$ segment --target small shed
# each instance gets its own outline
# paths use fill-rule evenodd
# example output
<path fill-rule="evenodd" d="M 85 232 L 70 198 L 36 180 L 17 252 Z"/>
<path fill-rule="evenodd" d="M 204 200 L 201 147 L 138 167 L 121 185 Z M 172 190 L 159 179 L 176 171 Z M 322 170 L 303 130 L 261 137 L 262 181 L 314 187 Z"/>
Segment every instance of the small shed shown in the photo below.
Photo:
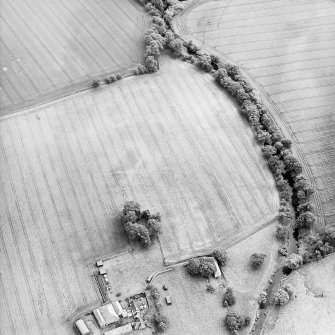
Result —
<path fill-rule="evenodd" d="M 103 261 L 100 260 L 96 262 L 97 267 L 99 267 L 103 266 Z"/>
<path fill-rule="evenodd" d="M 125 325 L 120 327 L 115 328 L 104 333 L 104 335 L 121 335 L 126 334 L 132 332 L 132 327 L 131 323 L 129 323 Z"/>
<path fill-rule="evenodd" d="M 113 301 L 112 304 L 117 315 L 120 316 L 122 315 L 123 309 L 121 306 L 119 301 L 117 300 L 115 301 Z"/>
<path fill-rule="evenodd" d="M 166 296 L 165 298 L 167 305 L 171 305 L 172 303 L 171 296 Z"/>
<path fill-rule="evenodd" d="M 106 273 L 106 269 L 103 267 L 99 267 L 99 274 L 101 275 L 105 275 Z"/>
<path fill-rule="evenodd" d="M 90 335 L 91 333 L 91 332 L 88 328 L 84 321 L 81 319 L 80 319 L 75 322 L 75 326 L 78 331 L 81 335 Z"/>
<path fill-rule="evenodd" d="M 93 313 L 100 327 L 100 328 L 104 328 L 106 326 L 106 322 L 102 315 L 100 310 L 98 308 L 93 310 Z"/>
<path fill-rule="evenodd" d="M 128 316 L 128 314 L 126 310 L 123 310 L 122 312 L 122 316 L 121 314 L 122 318 L 127 318 Z"/>

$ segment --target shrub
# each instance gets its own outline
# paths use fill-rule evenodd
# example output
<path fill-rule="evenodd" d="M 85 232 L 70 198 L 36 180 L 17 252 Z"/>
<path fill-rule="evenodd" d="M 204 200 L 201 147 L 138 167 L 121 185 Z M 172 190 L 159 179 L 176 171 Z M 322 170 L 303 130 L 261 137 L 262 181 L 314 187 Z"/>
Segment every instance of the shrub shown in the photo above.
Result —
<path fill-rule="evenodd" d="M 168 327 L 168 320 L 166 316 L 160 313 L 155 313 L 154 316 L 153 320 L 156 327 L 159 332 L 164 332 Z"/>
<path fill-rule="evenodd" d="M 147 70 L 144 65 L 140 64 L 138 64 L 134 69 L 134 74 L 137 75 L 144 74 L 148 71 Z"/>
<path fill-rule="evenodd" d="M 270 145 L 266 145 L 262 147 L 262 151 L 264 156 L 266 159 L 270 159 L 274 154 L 275 156 L 276 151 L 274 147 Z"/>
<path fill-rule="evenodd" d="M 282 306 L 287 304 L 290 298 L 288 293 L 284 290 L 280 288 L 274 295 L 274 299 L 273 300 L 275 305 L 277 305 Z"/>
<path fill-rule="evenodd" d="M 213 262 L 210 261 L 205 259 L 206 258 L 200 257 L 202 258 L 194 258 L 190 260 L 186 266 L 189 273 L 193 275 L 200 275 L 207 278 L 213 275 L 215 270 L 215 266 L 214 266 Z"/>
<path fill-rule="evenodd" d="M 100 80 L 93 80 L 92 85 L 91 85 L 93 89 L 98 88 L 99 87 L 101 83 Z"/>
<path fill-rule="evenodd" d="M 123 77 L 119 74 L 116 74 L 116 80 L 121 80 L 122 78 Z"/>
<path fill-rule="evenodd" d="M 199 274 L 200 263 L 200 259 L 198 258 L 193 258 L 188 262 L 187 266 L 186 266 L 189 273 L 193 275 L 195 275 Z"/>
<path fill-rule="evenodd" d="M 225 324 L 230 331 L 240 330 L 244 325 L 244 319 L 243 317 L 238 315 L 234 312 L 228 312 L 225 318 Z"/>
<path fill-rule="evenodd" d="M 109 77 L 108 77 L 104 79 L 105 84 L 111 84 L 111 81 Z"/>
<path fill-rule="evenodd" d="M 261 253 L 255 253 L 251 255 L 250 262 L 251 267 L 255 270 L 259 268 L 263 264 L 266 257 L 266 255 Z"/>
<path fill-rule="evenodd" d="M 154 238 L 158 236 L 162 231 L 161 223 L 157 220 L 153 219 L 149 219 L 147 223 L 148 228 L 150 235 L 151 238 Z"/>
<path fill-rule="evenodd" d="M 305 212 L 301 213 L 300 213 L 296 221 L 296 225 L 298 229 L 308 229 L 312 228 L 313 224 L 314 224 L 316 219 L 314 214 L 312 212 L 308 211 Z"/>
<path fill-rule="evenodd" d="M 209 284 L 206 286 L 206 291 L 212 294 L 214 294 L 216 290 L 215 290 L 214 286 L 213 286 Z"/>
<path fill-rule="evenodd" d="M 227 288 L 223 298 L 223 305 L 224 307 L 233 306 L 235 304 L 235 300 L 236 301 L 231 288 Z"/>
<path fill-rule="evenodd" d="M 133 201 L 128 201 L 124 204 L 123 213 L 125 216 L 129 211 L 133 211 L 138 219 L 141 215 L 140 206 L 137 202 Z"/>
<path fill-rule="evenodd" d="M 214 266 L 213 262 L 212 262 L 205 260 L 202 258 L 200 262 L 199 273 L 202 276 L 207 278 L 213 275 L 214 275 L 215 270 L 215 266 Z"/>
<path fill-rule="evenodd" d="M 267 294 L 264 290 L 264 292 L 261 292 L 259 297 L 258 302 L 260 304 L 265 304 L 267 301 Z"/>
<path fill-rule="evenodd" d="M 289 236 L 289 232 L 288 228 L 281 225 L 278 225 L 276 229 L 276 235 L 277 239 L 282 240 L 280 241 L 286 242 L 288 240 Z"/>
<path fill-rule="evenodd" d="M 226 264 L 227 260 L 227 256 L 226 251 L 222 248 L 217 248 L 219 249 L 215 249 L 212 253 L 211 256 L 215 258 L 219 265 L 224 266 Z"/>
<path fill-rule="evenodd" d="M 289 283 L 285 283 L 281 285 L 281 288 L 285 291 L 286 291 L 291 298 L 292 294 L 293 296 L 294 290 L 293 286 Z"/>
<path fill-rule="evenodd" d="M 319 235 L 311 236 L 310 235 L 304 238 L 303 240 L 303 244 L 304 250 L 302 254 L 303 260 L 304 263 L 308 263 L 313 261 L 317 261 L 321 259 L 332 252 L 334 249 L 332 245 L 330 244 L 333 244 L 333 240 L 328 237 L 330 236 L 323 234 Z"/>
<path fill-rule="evenodd" d="M 286 268 L 292 270 L 296 270 L 302 266 L 303 262 L 303 257 L 299 254 L 297 254 L 293 253 L 287 258 L 284 264 L 284 268 Z"/>
<path fill-rule="evenodd" d="M 251 318 L 249 316 L 245 316 L 247 317 L 244 317 L 244 326 L 247 327 L 249 326 L 251 322 Z"/>

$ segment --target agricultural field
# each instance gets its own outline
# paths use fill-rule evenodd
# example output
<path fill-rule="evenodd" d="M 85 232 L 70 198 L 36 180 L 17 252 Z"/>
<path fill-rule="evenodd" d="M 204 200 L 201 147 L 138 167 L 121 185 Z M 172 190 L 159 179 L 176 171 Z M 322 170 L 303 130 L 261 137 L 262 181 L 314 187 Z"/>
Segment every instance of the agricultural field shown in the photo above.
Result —
<path fill-rule="evenodd" d="M 285 281 L 291 283 L 295 289 L 295 298 L 279 313 L 278 309 L 271 307 L 269 310 L 268 315 L 263 328 L 262 335 L 274 335 L 289 334 L 293 335 L 308 334 L 328 335 L 332 334 L 335 326 L 334 313 L 335 296 L 334 292 L 335 278 L 335 255 L 330 255 L 319 262 L 308 265 L 291 274 Z"/>
<path fill-rule="evenodd" d="M 109 86 L 73 95 L 42 106 L 0 118 L 0 144 L 1 222 L 1 306 L 0 323 L 7 334 L 68 334 L 70 325 L 66 321 L 77 309 L 97 301 L 98 296 L 88 269 L 96 258 L 124 253 L 130 248 L 118 216 L 125 201 L 134 199 L 140 203 L 143 209 L 158 210 L 162 212 L 164 232 L 159 240 L 165 262 L 174 262 L 211 249 L 219 243 L 228 246 L 272 223 L 278 210 L 278 196 L 273 180 L 250 129 L 239 114 L 232 100 L 215 85 L 210 75 L 205 75 L 188 64 L 163 58 L 161 72 L 157 74 L 125 79 Z"/>
<path fill-rule="evenodd" d="M 3 0 L 0 5 L 1 9 L 0 25 L 1 37 L 0 42 L 1 66 L 0 97 L 1 115 L 12 112 L 30 105 L 40 103 L 71 92 L 87 87 L 95 77 L 99 77 L 107 74 L 124 71 L 133 65 L 143 61 L 144 48 L 143 33 L 148 26 L 150 20 L 136 0 L 110 0 L 106 1 L 98 0 L 57 1 L 37 0 L 21 0 L 11 1 Z"/>
<path fill-rule="evenodd" d="M 204 1 L 194 1 L 192 6 L 179 17 L 175 19 L 175 24 L 182 35 L 214 50 L 235 62 L 255 79 L 263 93 L 278 107 L 281 118 L 292 133 L 293 138 L 302 150 L 305 164 L 311 170 L 321 203 L 326 224 L 335 221 L 335 147 L 332 142 L 335 135 L 335 118 L 333 108 L 335 101 L 335 2 L 330 0 L 314 1 L 310 0 L 302 1 L 283 0 L 263 1 L 240 0 Z"/>

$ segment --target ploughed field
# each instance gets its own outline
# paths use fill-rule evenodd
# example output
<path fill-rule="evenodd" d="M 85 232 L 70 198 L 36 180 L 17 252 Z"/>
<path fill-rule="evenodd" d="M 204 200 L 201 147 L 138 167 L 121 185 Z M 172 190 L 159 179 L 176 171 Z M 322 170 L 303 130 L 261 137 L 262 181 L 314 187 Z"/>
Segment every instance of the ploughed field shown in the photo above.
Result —
<path fill-rule="evenodd" d="M 335 148 L 333 141 L 335 134 L 335 116 L 334 112 L 335 94 L 335 2 L 326 0 L 318 1 L 299 1 L 295 0 L 275 1 L 236 0 L 234 1 L 201 1 L 175 21 L 182 35 L 198 41 L 225 55 L 244 68 L 264 89 L 277 106 L 300 145 L 313 174 L 321 200 L 326 224 L 335 220 Z"/>
<path fill-rule="evenodd" d="M 55 96 L 63 94 L 85 84 L 86 86 L 97 76 L 121 71 L 143 60 L 144 47 L 143 32 L 148 25 L 148 17 L 136 0 L 110 0 L 106 1 L 98 0 L 55 1 L 39 0 L 1 0 L 0 32 L 1 30 L 0 48 L 1 70 L 0 95 L 1 115 L 8 113 L 31 104 L 50 99 Z"/>
<path fill-rule="evenodd" d="M 164 232 L 159 240 L 166 261 L 175 261 L 214 246 L 220 241 L 227 246 L 269 223 L 278 210 L 278 198 L 273 179 L 249 128 L 228 96 L 214 84 L 211 76 L 199 72 L 191 65 L 177 61 L 163 60 L 159 74 L 124 79 L 112 85 L 70 96 L 46 105 L 4 117 L 0 121 L 0 186 L 1 302 L 0 324 L 7 334 L 69 334 L 67 321 L 77 307 L 96 301 L 98 297 L 86 268 L 95 258 L 105 255 L 114 255 L 128 249 L 128 243 L 118 216 L 124 202 L 133 199 L 141 203 L 143 208 L 162 211 Z"/>

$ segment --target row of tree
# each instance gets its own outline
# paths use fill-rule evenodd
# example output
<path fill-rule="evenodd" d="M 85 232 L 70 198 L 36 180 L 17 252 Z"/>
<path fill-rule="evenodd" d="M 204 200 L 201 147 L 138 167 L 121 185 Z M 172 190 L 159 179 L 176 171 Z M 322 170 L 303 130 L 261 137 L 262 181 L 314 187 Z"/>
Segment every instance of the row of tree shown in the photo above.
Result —
<path fill-rule="evenodd" d="M 152 286 L 151 289 L 151 295 L 154 301 L 155 306 L 156 308 L 156 312 L 153 316 L 153 317 L 152 321 L 156 328 L 159 332 L 163 332 L 167 330 L 168 326 L 168 319 L 162 312 L 162 305 L 160 301 L 160 295 L 159 291 L 157 287 Z"/>

